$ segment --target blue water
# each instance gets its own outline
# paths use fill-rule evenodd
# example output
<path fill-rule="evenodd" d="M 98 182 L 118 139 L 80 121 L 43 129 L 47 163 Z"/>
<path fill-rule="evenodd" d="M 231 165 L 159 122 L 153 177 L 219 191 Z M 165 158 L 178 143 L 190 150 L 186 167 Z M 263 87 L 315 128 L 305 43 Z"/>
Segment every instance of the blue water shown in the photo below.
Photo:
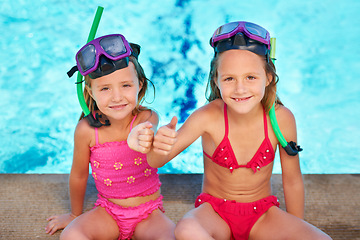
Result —
<path fill-rule="evenodd" d="M 77 101 L 74 78 L 68 79 L 66 73 L 74 64 L 74 55 L 86 40 L 98 4 L 105 8 L 97 36 L 113 33 L 122 33 L 131 41 L 139 43 L 143 47 L 140 60 L 148 76 L 156 86 L 155 101 L 150 93 L 147 99 L 160 114 L 161 124 L 166 123 L 176 114 L 182 123 L 191 112 L 205 103 L 205 89 L 212 51 L 208 41 L 215 28 L 229 21 L 242 20 L 252 21 L 266 27 L 277 40 L 277 67 L 280 78 L 278 91 L 281 99 L 296 115 L 298 130 L 298 141 L 304 150 L 301 154 L 302 173 L 360 173 L 359 141 L 360 129 L 358 122 L 360 105 L 360 49 L 359 45 L 360 31 L 360 1 L 354 0 L 337 1 L 333 0 L 319 1 L 274 0 L 232 1 L 186 0 L 100 1 L 40 0 L 36 1 L 16 0 L 2 0 L 0 4 L 0 60 L 0 107 L 2 114 L 0 124 L 0 173 L 69 173 L 72 160 L 73 134 L 81 109 Z M 202 156 L 199 140 L 163 168 L 161 172 L 180 173 L 202 173 Z M 275 174 L 281 172 L 278 157 L 274 169 Z"/>

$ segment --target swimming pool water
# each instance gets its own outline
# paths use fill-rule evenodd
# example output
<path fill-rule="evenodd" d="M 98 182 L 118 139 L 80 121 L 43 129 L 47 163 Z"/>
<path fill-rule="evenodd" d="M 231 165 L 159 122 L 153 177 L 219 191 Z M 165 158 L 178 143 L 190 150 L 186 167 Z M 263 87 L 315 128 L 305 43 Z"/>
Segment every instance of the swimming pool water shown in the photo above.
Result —
<path fill-rule="evenodd" d="M 81 110 L 77 100 L 74 78 L 69 79 L 65 73 L 75 64 L 74 55 L 86 40 L 97 6 L 102 5 L 104 9 L 97 36 L 114 33 L 123 33 L 130 41 L 139 43 L 142 47 L 140 59 L 147 75 L 156 85 L 155 100 L 151 94 L 146 98 L 161 116 L 161 124 L 167 123 L 175 114 L 183 122 L 190 113 L 205 103 L 205 89 L 212 51 L 208 41 L 215 28 L 227 22 L 239 20 L 253 21 L 265 27 L 277 38 L 276 65 L 280 78 L 278 92 L 281 99 L 293 112 L 297 120 L 298 142 L 305 150 L 300 154 L 302 173 L 360 173 L 359 143 L 360 129 L 358 122 L 360 104 L 359 100 L 360 84 L 359 78 L 360 60 L 360 49 L 357 43 L 360 36 L 360 28 L 356 27 L 360 20 L 360 2 L 355 0 L 338 1 L 330 0 L 317 2 L 288 0 L 250 1 L 153 0 L 133 1 L 47 1 L 3 0 L 0 4 L 0 27 L 2 31 L 0 45 L 1 62 L 0 67 L 0 107 L 2 114 L 0 125 L 0 173 L 69 173 L 72 160 L 73 132 Z M 159 172 L 184 173 L 202 173 L 202 156 L 200 142 L 199 140 L 163 168 Z M 274 173 L 280 173 L 280 160 L 276 159 Z"/>

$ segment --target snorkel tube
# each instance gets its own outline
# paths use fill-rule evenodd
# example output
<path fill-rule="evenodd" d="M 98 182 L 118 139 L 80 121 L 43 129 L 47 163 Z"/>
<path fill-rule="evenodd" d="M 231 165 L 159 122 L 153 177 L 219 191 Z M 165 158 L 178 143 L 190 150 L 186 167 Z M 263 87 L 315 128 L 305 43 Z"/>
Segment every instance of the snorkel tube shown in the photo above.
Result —
<path fill-rule="evenodd" d="M 269 112 L 270 121 L 275 134 L 279 142 L 284 149 L 288 155 L 293 156 L 297 155 L 302 149 L 295 142 L 291 141 L 292 142 L 287 142 L 281 132 L 276 118 L 275 111 L 275 102 L 274 102 Z M 271 42 L 270 58 L 273 62 L 275 65 L 275 60 L 276 38 L 271 38 L 270 42 Z"/>
<path fill-rule="evenodd" d="M 98 117 L 94 118 L 89 109 L 84 98 L 82 83 L 84 81 L 82 76 L 80 72 L 78 72 L 76 84 L 77 88 L 77 94 L 80 105 L 84 113 L 84 118 L 86 118 L 91 126 L 99 128 L 100 127 L 104 125 L 109 125 L 109 123 L 102 124 L 99 120 Z M 101 17 L 104 8 L 100 6 L 98 6 L 93 22 L 91 28 L 87 41 L 87 43 L 91 41 L 95 38 L 96 33 Z"/>

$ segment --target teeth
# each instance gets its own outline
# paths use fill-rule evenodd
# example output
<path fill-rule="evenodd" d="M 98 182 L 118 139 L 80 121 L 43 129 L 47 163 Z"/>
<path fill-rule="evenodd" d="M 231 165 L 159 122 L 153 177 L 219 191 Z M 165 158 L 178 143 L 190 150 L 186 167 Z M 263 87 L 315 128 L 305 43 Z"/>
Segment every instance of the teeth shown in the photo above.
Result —
<path fill-rule="evenodd" d="M 243 101 L 247 100 L 249 98 L 244 97 L 246 98 L 234 98 L 236 102 Z"/>

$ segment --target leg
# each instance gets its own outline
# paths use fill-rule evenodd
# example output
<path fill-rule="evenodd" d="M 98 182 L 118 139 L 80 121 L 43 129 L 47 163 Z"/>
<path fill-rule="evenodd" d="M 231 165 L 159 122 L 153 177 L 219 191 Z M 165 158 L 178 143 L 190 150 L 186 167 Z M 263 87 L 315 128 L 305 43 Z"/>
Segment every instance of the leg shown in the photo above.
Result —
<path fill-rule="evenodd" d="M 72 239 L 82 240 L 85 239 L 117 239 L 119 235 L 119 229 L 117 224 L 110 214 L 109 215 L 103 207 L 97 207 L 81 215 L 72 221 L 64 230 L 61 234 L 60 238 L 61 240 Z"/>
<path fill-rule="evenodd" d="M 198 207 L 188 212 L 178 223 L 175 229 L 175 233 L 176 239 L 182 239 L 186 240 L 191 239 L 205 240 L 209 239 L 226 240 L 230 239 L 231 235 L 230 229 L 226 222 L 213 210 L 212 206 L 208 203 L 203 203 Z"/>
<path fill-rule="evenodd" d="M 138 240 L 136 239 L 145 240 L 168 240 L 175 239 L 174 233 L 175 225 L 163 212 L 158 209 L 156 209 L 149 215 L 150 216 L 136 225 L 134 234 L 132 239 Z"/>
<path fill-rule="evenodd" d="M 327 240 L 331 238 L 323 232 L 312 225 L 284 211 L 277 207 L 273 206 L 267 212 L 262 215 L 254 225 L 250 232 L 249 239 L 254 239 L 259 240 L 264 239 L 268 240 L 275 239 L 288 239 L 290 238 L 295 240 L 297 239 L 301 240 L 305 239 L 310 240 L 323 240 L 321 239 Z"/>

